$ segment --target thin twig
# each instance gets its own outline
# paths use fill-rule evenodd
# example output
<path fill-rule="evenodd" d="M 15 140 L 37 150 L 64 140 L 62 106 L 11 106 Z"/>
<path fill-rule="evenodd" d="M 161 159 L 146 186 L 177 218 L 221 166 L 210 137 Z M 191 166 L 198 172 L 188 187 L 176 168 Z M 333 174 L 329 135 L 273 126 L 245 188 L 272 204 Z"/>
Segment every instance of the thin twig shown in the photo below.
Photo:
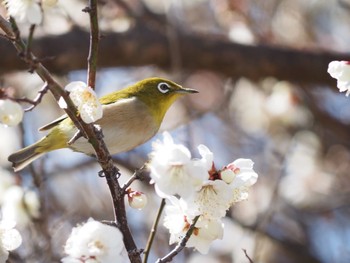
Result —
<path fill-rule="evenodd" d="M 35 70 L 39 61 L 37 58 L 29 60 L 28 59 L 30 55 L 31 51 L 30 52 L 31 48 L 32 47 L 28 47 L 28 44 L 25 52 L 24 55 L 25 56 L 27 60 L 31 62 L 29 65 L 30 67 L 28 71 L 29 73 L 33 73 Z M 31 35 L 32 35 L 34 31 L 35 25 L 34 25 L 30 28 L 32 28 L 30 35 Z M 32 40 L 30 39 L 28 43 L 31 44 L 32 42 Z M 31 36 L 30 36 L 30 38 L 33 37 Z"/>
<path fill-rule="evenodd" d="M 148 257 L 154 240 L 159 222 L 160 218 L 166 203 L 165 199 L 163 198 L 159 207 L 156 218 L 152 226 L 148 240 L 145 248 L 144 253 L 143 263 L 147 263 L 148 261 Z"/>
<path fill-rule="evenodd" d="M 0 98 L 8 99 L 19 103 L 27 103 L 32 105 L 28 108 L 23 111 L 27 112 L 33 110 L 41 101 L 43 96 L 46 94 L 49 88 L 49 87 L 46 81 L 43 87 L 38 93 L 37 97 L 33 100 L 29 99 L 25 97 L 21 98 L 16 98 L 9 95 L 5 90 L 0 88 Z"/>
<path fill-rule="evenodd" d="M 14 40 L 12 41 L 20 40 L 20 32 L 18 28 L 17 24 L 14 18 L 12 17 L 10 17 L 9 20 L 10 24 L 10 28 L 12 28 L 12 32 L 11 32 L 13 35 Z M 4 29 L 3 27 L 2 29 L 7 33 Z M 9 35 L 8 33 L 7 35 Z"/>
<path fill-rule="evenodd" d="M 80 130 L 78 130 L 68 142 L 68 143 L 66 144 L 71 145 L 78 139 L 82 137 L 83 137 L 83 136 Z"/>
<path fill-rule="evenodd" d="M 163 263 L 172 261 L 173 258 L 182 251 L 185 247 L 195 228 L 195 225 L 198 220 L 200 216 L 196 216 L 193 221 L 189 229 L 186 233 L 186 234 L 182 239 L 180 242 L 172 251 L 162 258 L 158 259 L 156 263 Z"/>
<path fill-rule="evenodd" d="M 11 42 L 15 40 L 13 37 L 10 37 L 5 34 L 0 33 L 0 37 L 5 38 L 7 40 L 11 41 Z"/>
<path fill-rule="evenodd" d="M 90 87 L 95 90 L 96 75 L 97 63 L 98 55 L 99 37 L 100 39 L 99 32 L 98 20 L 97 5 L 97 1 L 95 0 L 90 0 L 89 3 L 89 7 L 88 7 L 82 10 L 89 13 L 90 21 L 90 43 L 89 47 L 88 64 L 88 78 L 87 82 L 89 87 Z"/>
<path fill-rule="evenodd" d="M 48 83 L 46 82 L 45 82 L 43 87 L 42 88 L 38 93 L 36 97 L 33 101 L 29 102 L 29 103 L 33 104 L 32 105 L 23 111 L 27 112 L 33 110 L 42 100 L 42 99 L 49 89 Z"/>
<path fill-rule="evenodd" d="M 26 50 L 25 53 L 26 55 L 31 53 L 32 47 L 33 38 L 35 29 L 35 24 L 34 24 L 30 26 L 29 34 L 27 42 Z"/>
<path fill-rule="evenodd" d="M 143 171 L 146 167 L 146 165 L 143 165 L 142 167 L 136 170 L 135 171 L 134 173 L 129 179 L 122 187 L 123 192 L 125 193 L 126 189 L 136 180 L 142 180 L 141 176 Z"/>
<path fill-rule="evenodd" d="M 249 263 L 254 263 L 254 262 L 249 256 L 247 253 L 246 249 L 242 249 L 246 257 L 249 261 Z"/>

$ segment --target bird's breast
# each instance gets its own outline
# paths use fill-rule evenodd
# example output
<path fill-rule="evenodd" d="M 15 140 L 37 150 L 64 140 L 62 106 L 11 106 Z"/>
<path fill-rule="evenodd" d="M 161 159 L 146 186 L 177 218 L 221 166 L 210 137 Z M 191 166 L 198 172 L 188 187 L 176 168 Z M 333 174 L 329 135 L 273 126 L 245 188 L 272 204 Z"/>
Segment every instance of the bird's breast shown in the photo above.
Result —
<path fill-rule="evenodd" d="M 146 105 L 141 101 L 134 97 L 133 98 L 123 99 L 111 104 L 103 105 L 103 115 L 102 119 L 98 120 L 96 124 L 101 125 L 105 142 L 111 154 L 128 151 L 149 140 L 158 131 L 160 124 L 156 122 Z M 91 145 L 83 138 L 79 138 L 71 147 L 71 149 L 89 154 L 93 154 L 94 152 Z"/>

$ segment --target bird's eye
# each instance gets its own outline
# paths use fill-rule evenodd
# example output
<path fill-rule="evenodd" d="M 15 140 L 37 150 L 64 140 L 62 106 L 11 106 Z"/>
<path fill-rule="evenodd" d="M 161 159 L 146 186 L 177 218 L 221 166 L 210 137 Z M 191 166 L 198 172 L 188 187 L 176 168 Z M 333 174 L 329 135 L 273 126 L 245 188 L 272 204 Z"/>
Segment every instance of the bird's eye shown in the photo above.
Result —
<path fill-rule="evenodd" d="M 162 82 L 160 83 L 159 83 L 157 87 L 160 92 L 164 94 L 169 92 L 170 91 L 170 87 L 169 84 L 165 83 L 166 82 Z"/>

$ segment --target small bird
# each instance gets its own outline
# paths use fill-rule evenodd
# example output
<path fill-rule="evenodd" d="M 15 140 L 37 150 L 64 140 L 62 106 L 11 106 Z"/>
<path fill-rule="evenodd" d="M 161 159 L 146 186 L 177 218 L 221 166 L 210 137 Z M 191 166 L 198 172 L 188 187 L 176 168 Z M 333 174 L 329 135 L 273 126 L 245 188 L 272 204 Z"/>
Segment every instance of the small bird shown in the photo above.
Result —
<path fill-rule="evenodd" d="M 147 78 L 121 90 L 109 94 L 104 96 L 99 99 L 103 109 L 103 117 L 96 122 L 102 129 L 104 136 L 104 140 L 111 154 L 128 151 L 144 143 L 154 136 L 158 131 L 166 112 L 176 99 L 185 94 L 194 93 L 198 93 L 197 90 L 184 88 L 174 82 L 160 78 Z M 48 124 L 40 128 L 39 131 L 44 131 L 49 130 L 48 134 L 37 142 L 18 151 L 10 155 L 8 159 L 13 165 L 14 171 L 19 171 L 38 158 L 48 152 L 59 149 L 66 148 L 92 156 L 94 155 L 94 150 L 90 143 L 84 138 L 80 137 L 71 144 L 67 143 L 78 131 L 72 121 L 67 115 L 64 115 Z"/>

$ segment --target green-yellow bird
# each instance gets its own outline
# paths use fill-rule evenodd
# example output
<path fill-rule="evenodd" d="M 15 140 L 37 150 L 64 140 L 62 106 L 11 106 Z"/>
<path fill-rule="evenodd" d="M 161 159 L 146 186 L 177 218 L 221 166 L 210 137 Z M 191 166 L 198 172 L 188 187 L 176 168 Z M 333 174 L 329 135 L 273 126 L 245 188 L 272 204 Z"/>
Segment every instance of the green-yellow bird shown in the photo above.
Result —
<path fill-rule="evenodd" d="M 174 101 L 184 94 L 195 93 L 199 91 L 184 88 L 174 82 L 160 78 L 149 78 L 138 82 L 135 84 L 118 91 L 111 93 L 100 98 L 103 110 L 103 117 L 95 123 L 102 127 L 105 142 L 111 154 L 128 151 L 146 142 L 156 134 L 161 124 L 165 114 Z M 48 134 L 37 142 L 18 151 L 9 156 L 8 160 L 13 163 L 14 170 L 19 171 L 36 159 L 48 152 L 59 149 L 66 148 L 89 155 L 93 155 L 94 151 L 92 147 L 85 138 L 79 138 L 72 144 L 68 144 L 69 140 L 76 134 L 77 130 L 70 118 L 65 115 L 39 129 L 41 131 L 49 130 Z"/>

